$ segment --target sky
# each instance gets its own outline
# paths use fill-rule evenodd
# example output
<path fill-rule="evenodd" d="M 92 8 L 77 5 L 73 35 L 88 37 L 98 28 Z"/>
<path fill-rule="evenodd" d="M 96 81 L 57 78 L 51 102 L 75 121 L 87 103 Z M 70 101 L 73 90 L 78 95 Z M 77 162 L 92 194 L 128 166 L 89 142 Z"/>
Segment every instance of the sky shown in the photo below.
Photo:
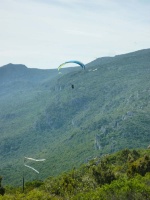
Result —
<path fill-rule="evenodd" d="M 78 0 L 0 0 L 0 67 L 9 63 L 18 64 L 23 64 L 30 68 L 51 69 L 56 68 L 61 64 L 69 60 L 77 60 L 86 64 L 100 57 L 117 55 L 144 49 L 150 48 L 150 0 Z"/>

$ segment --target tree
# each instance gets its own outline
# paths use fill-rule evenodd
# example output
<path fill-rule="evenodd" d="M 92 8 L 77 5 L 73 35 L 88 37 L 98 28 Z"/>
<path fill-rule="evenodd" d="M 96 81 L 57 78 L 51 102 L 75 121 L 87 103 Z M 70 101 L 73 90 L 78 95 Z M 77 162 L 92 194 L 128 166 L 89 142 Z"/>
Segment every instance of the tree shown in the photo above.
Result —
<path fill-rule="evenodd" d="M 3 195 L 5 194 L 5 190 L 1 185 L 2 177 L 0 175 L 0 194 Z"/>

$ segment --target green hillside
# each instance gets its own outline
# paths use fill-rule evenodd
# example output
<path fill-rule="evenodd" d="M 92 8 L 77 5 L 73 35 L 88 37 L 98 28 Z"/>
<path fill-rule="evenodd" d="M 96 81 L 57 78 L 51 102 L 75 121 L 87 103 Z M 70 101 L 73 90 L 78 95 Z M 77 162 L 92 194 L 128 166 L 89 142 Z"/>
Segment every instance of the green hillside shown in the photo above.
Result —
<path fill-rule="evenodd" d="M 74 68 L 65 69 L 64 73 L 58 74 L 57 70 L 50 76 L 50 72 L 43 75 L 41 70 L 32 72 L 35 78 L 33 82 L 31 77 L 20 79 L 16 81 L 12 78 L 11 84 L 9 84 L 9 76 L 7 73 L 7 82 L 5 78 L 0 85 L 0 146 L 0 161 L 1 159 L 0 173 L 3 177 L 4 184 L 9 184 L 20 185 L 22 180 L 23 164 L 23 157 L 27 156 L 35 158 L 46 158 L 45 163 L 40 163 L 34 167 L 40 171 L 39 175 L 34 174 L 30 169 L 25 169 L 26 177 L 27 180 L 41 179 L 59 174 L 74 167 L 78 167 L 92 158 L 97 156 L 100 157 L 108 153 L 112 153 L 125 148 L 135 149 L 146 148 L 150 143 L 150 106 L 149 102 L 150 92 L 150 49 L 117 56 L 100 58 L 86 65 L 86 69 Z M 25 68 L 30 73 L 32 69 Z M 70 88 L 73 83 L 74 89 Z M 4 65 L 3 70 L 7 69 Z"/>
<path fill-rule="evenodd" d="M 96 157 L 94 159 L 83 165 L 78 169 L 74 168 L 66 173 L 62 173 L 62 174 L 56 177 L 49 177 L 43 181 L 39 180 L 35 180 L 31 182 L 26 182 L 25 187 L 21 186 L 17 188 L 15 187 L 8 187 L 4 188 L 1 183 L 1 177 L 0 180 L 0 200 L 18 200 L 22 199 L 33 200 L 33 199 L 40 200 L 83 200 L 108 200 L 112 199 L 119 200 L 127 200 L 131 199 L 138 200 L 149 200 L 150 198 L 150 150 L 133 150 L 125 149 L 114 154 L 109 155 L 107 154 L 100 158 Z"/>

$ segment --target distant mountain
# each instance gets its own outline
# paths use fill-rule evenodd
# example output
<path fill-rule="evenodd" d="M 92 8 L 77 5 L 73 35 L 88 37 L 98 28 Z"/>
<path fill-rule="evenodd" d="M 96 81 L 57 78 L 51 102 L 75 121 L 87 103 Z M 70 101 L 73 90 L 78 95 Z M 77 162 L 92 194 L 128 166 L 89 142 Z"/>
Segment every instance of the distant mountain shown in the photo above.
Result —
<path fill-rule="evenodd" d="M 11 63 L 1 67 L 0 68 L 0 83 L 20 81 L 28 81 L 37 83 L 43 81 L 44 79 L 53 78 L 58 75 L 58 71 L 55 69 L 48 70 L 34 69 L 30 69 L 25 66 L 26 65 L 16 64 L 11 64 Z"/>
<path fill-rule="evenodd" d="M 21 65 L 20 67 L 6 66 L 0 68 L 0 70 L 4 70 L 3 75 L 3 79 L 0 83 L 0 160 L 2 160 L 0 168 L 0 173 L 4 178 L 4 183 L 20 184 L 23 164 L 23 157 L 27 156 L 39 158 L 46 158 L 45 164 L 38 164 L 30 163 L 41 172 L 38 177 L 29 169 L 24 169 L 26 172 L 26 179 L 31 180 L 35 178 L 44 178 L 58 174 L 73 167 L 77 167 L 91 158 L 114 152 L 126 148 L 146 148 L 150 143 L 150 137 L 149 133 L 150 127 L 150 106 L 149 102 L 150 96 L 150 49 L 148 49 L 117 56 L 100 58 L 87 64 L 85 70 L 78 68 L 66 68 L 64 73 L 58 74 L 57 70 L 49 71 L 45 70 L 29 69 Z M 0 71 L 0 80 L 2 77 L 2 71 Z M 11 84 L 7 83 L 11 80 Z M 74 90 L 71 86 L 74 85 Z"/>
<path fill-rule="evenodd" d="M 39 85 L 46 81 L 50 81 L 55 78 L 59 76 L 58 70 L 56 69 L 44 69 L 28 68 L 24 65 L 20 64 L 11 64 L 11 63 L 4 66 L 0 67 L 0 96 L 5 94 L 7 95 L 12 92 L 15 93 L 16 91 L 34 90 L 39 87 Z M 61 71 L 63 75 L 70 72 L 76 70 L 73 68 L 63 68 Z"/>

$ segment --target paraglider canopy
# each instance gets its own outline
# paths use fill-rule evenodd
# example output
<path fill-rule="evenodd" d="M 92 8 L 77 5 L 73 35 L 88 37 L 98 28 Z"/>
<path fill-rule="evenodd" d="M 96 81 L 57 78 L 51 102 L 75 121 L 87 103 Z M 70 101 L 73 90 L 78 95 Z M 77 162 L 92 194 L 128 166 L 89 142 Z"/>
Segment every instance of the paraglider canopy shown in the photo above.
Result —
<path fill-rule="evenodd" d="M 68 61 L 66 62 L 61 64 L 58 68 L 59 71 L 61 69 L 63 65 L 70 63 L 74 63 L 79 65 L 83 68 L 81 69 L 85 69 L 85 66 L 82 62 L 78 61 Z"/>

